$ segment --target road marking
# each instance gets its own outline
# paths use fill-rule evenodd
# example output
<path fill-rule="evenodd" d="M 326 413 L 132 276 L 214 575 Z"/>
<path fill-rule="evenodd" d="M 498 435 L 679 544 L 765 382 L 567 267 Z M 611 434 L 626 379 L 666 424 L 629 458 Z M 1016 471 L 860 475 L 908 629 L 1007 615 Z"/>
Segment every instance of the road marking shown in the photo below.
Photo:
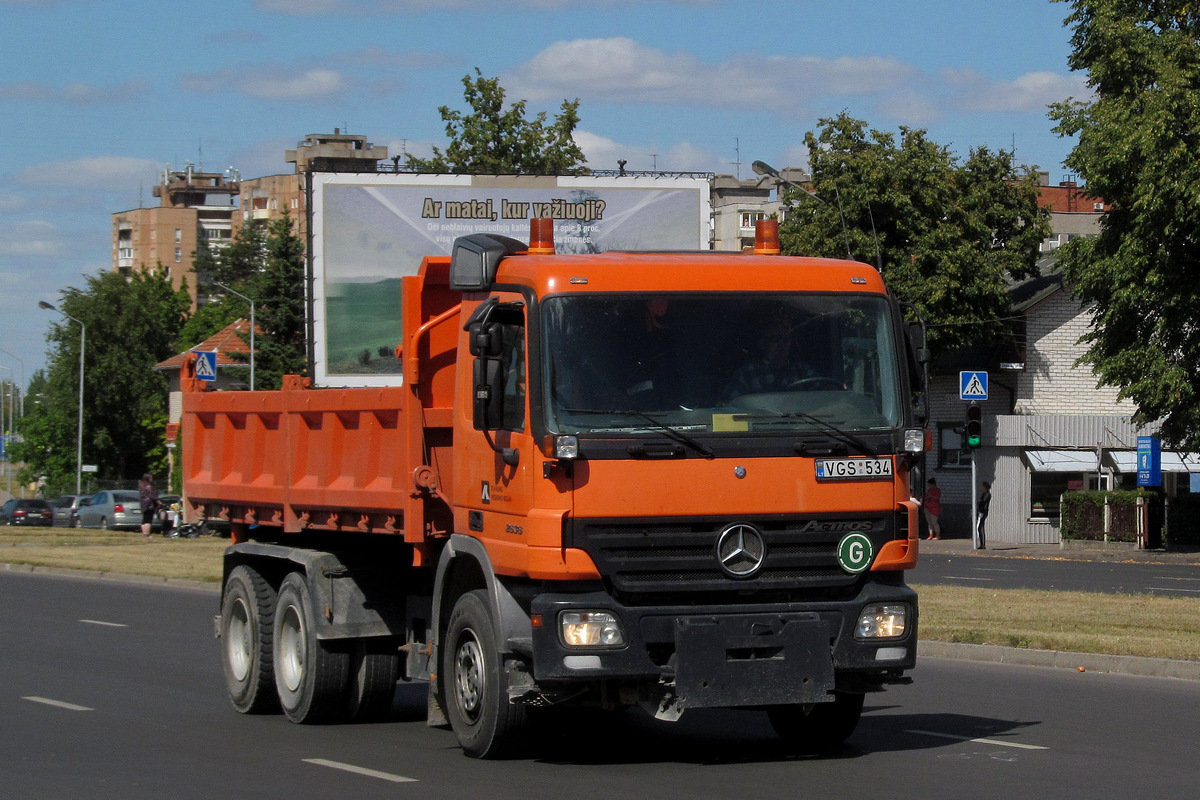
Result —
<path fill-rule="evenodd" d="M 1200 589 L 1191 589 L 1176 587 L 1167 588 L 1161 587 L 1146 587 L 1151 591 L 1158 591 L 1170 593 L 1182 592 L 1187 593 L 1200 593 Z"/>
<path fill-rule="evenodd" d="M 1042 746 L 984 738 L 979 738 L 936 732 L 917 730 L 907 730 L 906 733 L 930 736 L 967 742 L 1031 750 L 1049 750 L 1050 748 Z"/>
<path fill-rule="evenodd" d="M 1165 576 L 1155 576 L 1156 581 L 1157 580 L 1189 581 L 1200 582 L 1200 578 L 1185 577 Z"/>
<path fill-rule="evenodd" d="M 977 581 L 982 582 L 994 582 L 995 579 L 991 578 L 961 576 L 946 576 L 947 580 Z"/>
<path fill-rule="evenodd" d="M 87 619 L 80 619 L 78 622 L 102 626 L 123 628 L 128 626 L 127 624 Z"/>
<path fill-rule="evenodd" d="M 94 709 L 89 707 L 35 696 L 26 696 L 21 699 L 68 710 L 77 711 L 93 711 Z"/>
<path fill-rule="evenodd" d="M 985 572 L 992 572 L 1013 573 L 1018 571 L 1014 569 L 992 568 L 976 568 L 975 572 L 976 571 Z"/>
<path fill-rule="evenodd" d="M 307 763 L 331 768 L 397 783 L 408 782 L 417 782 L 417 779 L 384 772 L 326 759 L 302 759 Z"/>

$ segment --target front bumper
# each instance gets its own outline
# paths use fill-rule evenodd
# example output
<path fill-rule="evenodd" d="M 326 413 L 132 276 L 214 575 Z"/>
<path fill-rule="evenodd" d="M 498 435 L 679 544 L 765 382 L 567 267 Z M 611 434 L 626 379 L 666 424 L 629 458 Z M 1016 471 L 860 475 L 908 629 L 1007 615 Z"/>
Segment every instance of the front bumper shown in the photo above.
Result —
<path fill-rule="evenodd" d="M 533 678 L 541 686 L 602 680 L 619 680 L 656 685 L 676 697 L 680 708 L 738 707 L 831 701 L 831 691 L 876 691 L 885 684 L 905 681 L 903 672 L 915 666 L 917 633 L 917 596 L 909 587 L 866 583 L 855 599 L 817 602 L 732 605 L 632 607 L 621 605 L 603 592 L 580 594 L 554 593 L 537 596 L 531 610 L 544 622 L 533 630 Z M 558 613 L 569 610 L 604 610 L 619 616 L 625 631 L 626 645 L 611 649 L 566 647 L 559 638 Z M 857 640 L 854 630 L 862 610 L 868 605 L 906 603 L 911 610 L 903 637 Z"/>

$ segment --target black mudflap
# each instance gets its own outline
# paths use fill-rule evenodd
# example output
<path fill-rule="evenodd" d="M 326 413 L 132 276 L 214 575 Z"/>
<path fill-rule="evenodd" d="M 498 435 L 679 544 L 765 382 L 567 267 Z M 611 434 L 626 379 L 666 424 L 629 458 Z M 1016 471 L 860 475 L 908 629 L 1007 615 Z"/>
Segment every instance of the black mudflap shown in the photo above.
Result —
<path fill-rule="evenodd" d="M 676 618 L 675 639 L 677 656 L 675 693 L 682 708 L 757 706 L 830 702 L 835 681 L 829 630 L 816 614 L 792 614 L 730 615 L 686 617 Z"/>

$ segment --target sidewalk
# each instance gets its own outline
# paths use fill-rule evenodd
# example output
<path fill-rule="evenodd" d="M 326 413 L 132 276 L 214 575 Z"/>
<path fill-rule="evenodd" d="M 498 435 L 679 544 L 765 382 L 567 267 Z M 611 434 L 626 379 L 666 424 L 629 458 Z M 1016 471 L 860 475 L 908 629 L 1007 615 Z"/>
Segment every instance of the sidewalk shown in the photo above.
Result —
<path fill-rule="evenodd" d="M 1200 565 L 1200 550 L 1192 549 L 1174 551 L 1152 550 L 1141 550 L 1131 543 L 1113 542 L 1069 541 L 1062 544 L 1023 544 L 989 541 L 986 550 L 974 550 L 971 539 L 959 539 L 921 540 L 920 545 L 920 555 L 945 555 L 1000 558 L 1048 559 L 1070 561 L 1136 562 L 1147 563 L 1189 564 Z"/>

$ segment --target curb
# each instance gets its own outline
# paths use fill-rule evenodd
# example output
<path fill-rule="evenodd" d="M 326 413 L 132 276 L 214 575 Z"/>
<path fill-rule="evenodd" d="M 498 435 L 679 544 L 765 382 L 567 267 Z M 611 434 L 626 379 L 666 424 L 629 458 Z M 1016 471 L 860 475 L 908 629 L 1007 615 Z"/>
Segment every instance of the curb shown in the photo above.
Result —
<path fill-rule="evenodd" d="M 917 645 L 919 657 L 1038 667 L 1048 667 L 1145 677 L 1166 678 L 1200 681 L 1200 662 L 1170 659 L 1029 649 L 1000 646 L 940 642 L 920 640 Z"/>
<path fill-rule="evenodd" d="M 0 571 L 90 579 L 107 580 L 124 583 L 167 586 L 178 588 L 199 589 L 220 592 L 219 584 L 203 581 L 155 576 L 100 571 L 24 564 L 0 563 Z"/>

